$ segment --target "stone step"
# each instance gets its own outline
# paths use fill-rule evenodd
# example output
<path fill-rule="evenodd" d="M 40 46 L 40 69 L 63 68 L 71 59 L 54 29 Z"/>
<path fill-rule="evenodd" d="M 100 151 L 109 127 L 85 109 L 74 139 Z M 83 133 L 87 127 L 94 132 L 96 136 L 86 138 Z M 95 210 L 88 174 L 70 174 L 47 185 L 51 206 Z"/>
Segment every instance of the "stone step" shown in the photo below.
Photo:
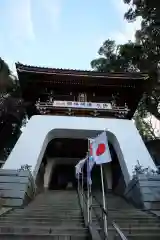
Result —
<path fill-rule="evenodd" d="M 144 214 L 142 215 L 147 215 L 148 213 L 144 211 L 143 211 L 138 210 L 137 212 L 137 209 L 130 211 L 126 210 L 128 211 L 120 209 L 119 210 L 115 209 L 108 209 L 108 208 L 106 209 L 110 211 L 109 212 L 114 214 L 115 213 L 130 214 L 138 214 L 136 215 L 142 214 L 140 215 Z M 97 209 L 98 211 L 99 207 L 95 208 L 94 206 L 93 209 Z"/>
<path fill-rule="evenodd" d="M 86 236 L 87 233 L 88 235 L 88 229 L 84 228 L 76 227 L 54 227 L 35 226 L 33 227 L 32 225 L 24 226 L 19 226 L 13 225 L 11 226 L 0 226 L 0 234 L 26 234 L 43 235 L 49 234 L 56 235 L 67 235 L 72 236 L 76 235 L 81 236 Z"/>
<path fill-rule="evenodd" d="M 76 193 L 72 194 L 60 194 L 62 195 L 58 194 L 51 194 L 49 195 L 45 193 L 42 195 L 38 195 L 36 198 L 36 200 L 44 200 L 43 196 L 45 195 L 46 199 L 58 199 L 63 200 L 63 196 L 64 197 L 68 200 L 72 199 L 70 198 L 78 199 L 78 195 Z"/>
<path fill-rule="evenodd" d="M 25 211 L 14 211 L 9 213 L 12 214 L 18 214 L 16 215 L 20 214 L 18 215 L 24 214 L 22 215 L 29 214 L 33 214 L 31 215 L 38 214 L 43 214 L 41 215 L 45 214 L 48 215 L 48 214 L 52 215 L 50 214 L 54 214 L 58 215 L 56 214 L 62 215 L 60 214 L 65 215 L 71 214 L 69 215 L 73 216 L 81 216 L 82 212 L 81 214 L 81 211 L 75 212 L 77 211 L 71 211 L 73 210 L 69 211 L 70 210 L 66 211 L 60 210 L 62 211 L 53 210 L 47 211 L 49 210 L 37 210 L 29 211 L 23 210 Z"/>
<path fill-rule="evenodd" d="M 146 214 L 142 213 L 143 214 L 132 214 L 134 213 L 130 214 L 119 212 L 117 210 L 117 214 L 115 211 L 114 213 L 110 211 L 108 211 L 108 215 L 112 217 L 113 215 L 113 217 L 115 216 L 122 217 L 126 217 L 131 218 L 129 217 L 133 218 L 131 217 L 136 218 L 153 218 L 151 219 L 155 218 L 155 216 L 151 214 L 147 213 L 149 214 L 144 213 Z M 98 215 L 102 216 L 102 211 L 97 209 L 98 210 L 93 209 L 92 212 L 97 214 Z"/>
<path fill-rule="evenodd" d="M 109 211 L 115 213 L 113 212 L 117 213 L 115 212 L 128 213 L 134 213 L 141 214 L 139 213 L 145 214 L 149 214 L 145 211 L 143 211 L 136 209 L 129 210 L 123 209 L 118 209 L 118 210 L 114 208 L 108 208 L 107 206 L 107 208 Z M 101 207 L 97 206 L 92 205 L 94 209 L 98 209 Z"/>
<path fill-rule="evenodd" d="M 78 203 L 79 199 L 77 198 L 71 197 L 70 199 L 64 196 L 60 197 L 61 198 L 57 198 L 55 197 L 50 199 L 45 196 L 45 200 L 44 198 L 42 199 L 38 199 L 36 198 L 35 202 L 40 203 L 50 203 L 54 202 L 52 203 L 57 203 L 58 200 L 60 205 L 61 203 L 65 202 L 71 204 L 72 201 L 74 200 L 73 204 L 76 205 Z M 34 203 L 29 204 L 31 205 Z"/>
<path fill-rule="evenodd" d="M 144 217 L 138 216 L 140 217 L 133 216 L 127 217 L 129 216 L 121 216 L 123 215 L 119 216 L 114 216 L 114 217 L 109 215 L 108 218 L 109 220 L 122 221 L 131 221 L 135 220 L 139 222 L 144 221 L 148 222 L 149 221 L 159 221 L 158 218 L 146 217 L 148 216 Z M 101 220 L 102 216 L 100 215 L 96 216 L 99 217 Z"/>
<path fill-rule="evenodd" d="M 47 195 L 42 194 L 36 197 L 35 201 L 33 202 L 24 209 L 17 209 L 5 215 L 0 217 L 0 239 L 24 239 L 40 239 L 44 238 L 48 239 L 67 240 L 82 240 L 88 238 L 88 229 L 84 229 L 84 223 L 76 192 L 69 193 L 62 191 L 54 191 L 53 194 L 45 194 Z"/>
<path fill-rule="evenodd" d="M 128 240 L 159 240 L 160 238 L 160 234 L 155 234 L 157 233 L 151 234 L 145 234 L 139 233 L 137 234 L 129 234 L 125 235 Z M 120 240 L 120 239 L 117 235 L 117 239 L 115 236 L 114 240 Z"/>
<path fill-rule="evenodd" d="M 48 240 L 88 240 L 91 239 L 87 236 L 89 235 L 84 236 L 80 236 L 76 235 L 75 236 L 57 235 L 40 235 L 26 234 L 28 235 L 24 234 L 3 234 L 1 235 L 0 233 L 0 240 L 34 240 L 32 239 L 37 240 L 42 240 L 40 239 L 45 240 L 43 239 Z"/>
<path fill-rule="evenodd" d="M 46 199 L 47 200 L 49 200 L 54 199 L 52 200 L 59 199 L 61 201 L 63 201 L 63 197 L 65 197 L 66 200 L 77 199 L 78 201 L 78 196 L 76 195 L 64 195 L 66 194 L 59 195 L 53 194 L 55 195 L 47 195 L 45 194 L 41 196 L 37 196 L 36 199 L 36 201 L 41 200 L 41 201 L 45 201 L 46 200 L 42 197 L 45 195 Z"/>
<path fill-rule="evenodd" d="M 71 218 L 68 216 L 69 217 L 61 216 L 49 216 L 51 217 L 46 216 L 42 216 L 38 215 L 39 216 L 28 216 L 22 217 L 24 216 L 20 217 L 22 216 L 16 217 L 18 216 L 14 217 L 16 216 L 7 216 L 1 217 L 0 222 L 3 222 L 4 220 L 17 221 L 20 219 L 23 220 L 23 219 L 38 220 L 40 219 L 48 221 L 63 221 L 78 222 L 82 222 L 83 220 L 83 218 L 79 217 L 80 218 L 76 217 Z M 96 221 L 97 219 L 98 218 L 93 218 L 93 221 Z"/>
<path fill-rule="evenodd" d="M 63 214 L 61 213 L 67 214 L 71 213 L 71 215 L 81 215 L 81 211 L 77 211 L 71 210 L 69 212 L 69 208 L 67 211 L 61 209 L 61 210 L 54 209 L 48 210 L 42 209 L 44 210 L 30 210 L 18 211 L 14 211 L 14 212 L 18 214 L 20 214 L 25 213 L 23 214 L 31 213 L 35 214 L 38 213 L 55 214 L 53 213 L 58 214 L 56 213 Z M 13 210 L 12 212 L 9 213 L 13 213 Z"/>
<path fill-rule="evenodd" d="M 69 196 L 65 195 L 59 196 L 53 195 L 55 196 L 46 196 L 45 194 L 45 199 L 43 198 L 44 194 L 40 199 L 40 197 L 36 197 L 36 200 L 37 202 L 40 201 L 44 202 L 49 201 L 54 201 L 59 200 L 61 203 L 64 199 L 68 202 L 69 202 L 73 200 L 76 200 L 74 201 L 78 202 L 78 197 L 76 196 Z"/>
<path fill-rule="evenodd" d="M 56 213 L 48 214 L 44 213 L 42 214 L 38 213 L 32 214 L 33 213 L 29 214 L 30 213 L 26 214 L 13 214 L 11 215 L 7 214 L 9 215 L 4 215 L 4 217 L 7 216 L 15 216 L 19 217 L 32 216 L 38 216 L 36 217 L 41 216 L 47 216 L 51 218 L 52 216 L 53 218 L 58 217 L 67 218 L 68 220 L 68 218 L 72 219 L 77 218 L 82 218 L 82 215 L 78 214 L 74 214 L 66 213 L 67 214 L 63 213 L 60 214 Z"/>
<path fill-rule="evenodd" d="M 14 214 L 10 215 L 8 214 L 4 215 L 4 217 L 7 216 L 15 216 L 19 217 L 32 216 L 47 216 L 51 218 L 52 217 L 59 217 L 57 216 L 65 218 L 69 219 L 68 218 L 72 219 L 73 217 L 73 219 L 76 218 L 82 218 L 82 215 L 78 214 L 62 213 L 61 214 L 55 213 L 49 214 L 45 213 L 41 214 L 39 213 L 31 214 L 33 213 L 28 214 L 30 213 L 25 214 L 21 213 L 22 214 Z"/>
<path fill-rule="evenodd" d="M 65 236 L 59 235 L 61 236 L 57 235 L 47 235 L 43 236 L 43 235 L 38 236 L 40 235 L 26 234 L 28 235 L 24 234 L 2 234 L 4 235 L 0 235 L 0 240 L 34 240 L 32 239 L 37 240 L 42 240 L 40 239 L 45 240 L 43 239 L 48 240 L 87 240 L 91 239 L 87 236 L 89 235 L 83 236 L 76 236 L 78 235 L 73 236 L 69 236 L 63 235 Z"/>
<path fill-rule="evenodd" d="M 47 199 L 58 199 L 58 198 L 62 200 L 64 196 L 66 199 L 72 199 L 70 198 L 78 199 L 78 198 L 77 194 L 73 193 L 75 194 L 62 194 L 64 193 L 60 194 L 46 194 L 46 193 L 42 195 L 38 195 L 36 199 L 44 200 L 43 196 L 45 195 Z"/>
<path fill-rule="evenodd" d="M 145 221 L 145 219 L 140 221 L 135 219 L 136 220 L 127 219 L 119 221 L 116 219 L 108 219 L 108 223 L 110 224 L 114 221 L 116 220 L 116 221 L 118 225 L 125 224 L 131 225 L 134 224 L 142 225 L 140 224 L 145 225 L 156 224 L 160 224 L 160 221 L 156 220 L 152 220 L 152 221 L 146 219 Z M 98 219 L 93 219 L 93 222 L 98 222 Z"/>
<path fill-rule="evenodd" d="M 150 227 L 152 228 L 144 227 L 133 227 L 129 228 L 121 228 L 121 230 L 124 234 L 125 235 L 134 233 L 132 234 L 147 234 L 147 233 L 151 234 L 155 234 L 155 233 L 160 235 L 160 228 L 158 227 Z M 115 230 L 112 226 L 112 228 L 110 227 L 109 227 L 108 230 L 111 234 L 112 231 L 114 234 Z"/>
<path fill-rule="evenodd" d="M 56 208 L 62 208 L 67 209 L 69 207 L 72 209 L 79 209 L 79 206 L 76 206 L 72 204 L 73 205 L 70 205 L 66 203 L 67 204 L 63 203 L 62 205 L 60 204 L 52 204 L 54 203 L 50 204 L 38 204 L 37 202 L 37 204 L 30 206 L 27 207 L 27 209 L 32 209 L 37 208 L 35 209 L 40 208 L 47 208 L 47 209 L 55 207 Z"/>
<path fill-rule="evenodd" d="M 31 205 L 35 203 L 35 202 L 45 204 L 45 203 L 49 203 L 49 204 L 53 202 L 54 203 L 56 204 L 58 200 L 59 205 L 60 204 L 64 203 L 64 202 L 69 204 L 73 203 L 73 205 L 77 205 L 79 201 L 79 199 L 77 198 L 72 197 L 69 199 L 64 196 L 60 198 L 56 198 L 48 199 L 50 198 L 42 199 L 36 199 L 36 201 L 29 204 Z"/>
<path fill-rule="evenodd" d="M 68 221 L 72 223 L 72 224 L 76 223 L 80 223 L 83 222 L 82 219 L 75 219 L 71 220 L 64 218 L 59 217 L 55 218 L 42 218 L 38 217 L 40 218 L 32 217 L 27 217 L 23 218 L 3 218 L 0 222 L 1 223 L 5 221 L 9 221 L 18 222 L 23 221 L 27 222 L 28 221 L 43 222 L 43 221 L 48 222 L 64 222 Z"/>
<path fill-rule="evenodd" d="M 130 220 L 126 221 L 128 220 L 124 221 L 117 221 L 116 219 L 117 224 L 120 226 L 125 226 L 123 225 L 132 226 L 133 223 L 133 225 L 144 226 L 148 226 L 154 224 L 159 226 L 160 222 L 156 221 L 147 221 L 149 222 L 145 221 L 137 221 L 139 220 L 132 221 Z M 108 220 L 108 224 L 113 224 L 111 223 L 115 220 L 113 218 L 112 220 Z M 98 223 L 100 222 L 97 220 L 93 220 L 93 222 Z"/>
<path fill-rule="evenodd" d="M 31 208 L 27 208 L 23 211 L 50 211 L 48 212 L 53 211 L 66 211 L 77 212 L 75 213 L 80 212 L 81 212 L 81 210 L 77 208 L 71 208 L 69 207 L 67 208 L 51 206 L 51 207 L 46 208 L 48 207 L 43 207 Z"/>
<path fill-rule="evenodd" d="M 49 207 L 45 206 L 47 207 L 42 207 L 38 205 L 38 206 L 31 208 L 26 208 L 26 210 L 28 210 L 32 211 L 33 209 L 33 211 L 42 210 L 43 211 L 44 210 L 48 211 L 53 210 L 51 211 L 55 210 L 59 211 L 59 210 L 63 211 L 61 210 L 65 211 L 69 211 L 70 208 L 70 211 L 79 211 L 80 213 L 80 209 L 79 208 L 75 208 L 68 206 L 68 209 L 65 205 L 65 207 L 61 206 L 63 207 L 59 206 L 47 206 Z"/>
<path fill-rule="evenodd" d="M 63 202 L 65 198 L 65 202 L 71 202 L 72 200 L 76 201 L 73 203 L 75 204 L 79 201 L 78 197 L 70 196 L 72 197 L 63 196 L 63 195 L 59 197 L 53 196 L 54 197 L 49 197 L 45 196 L 46 199 L 42 198 L 36 198 L 36 202 L 52 202 L 50 201 L 57 202 L 55 201 L 59 200 L 59 202 Z"/>
<path fill-rule="evenodd" d="M 18 220 L 8 219 L 4 219 L 3 222 L 0 222 L 0 225 L 3 225 L 5 223 L 10 224 L 14 223 L 15 224 L 32 224 L 37 225 L 39 224 L 48 225 L 46 224 L 56 226 L 61 225 L 66 226 L 64 225 L 71 226 L 82 226 L 83 228 L 84 224 L 85 223 L 78 221 L 70 222 L 66 222 L 66 219 L 58 219 L 54 221 L 49 220 L 45 219 L 26 219 Z"/>
<path fill-rule="evenodd" d="M 145 228 L 145 227 L 149 229 L 150 228 L 157 227 L 155 228 L 160 228 L 160 223 L 147 223 L 149 224 L 144 223 L 138 224 L 140 223 L 126 223 L 128 222 L 124 223 L 125 222 L 121 223 L 116 223 L 118 224 L 120 228 L 129 228 L 129 229 L 133 227 L 133 228 L 137 228 L 142 227 L 140 228 Z M 111 223 L 108 224 L 111 225 Z"/>
<path fill-rule="evenodd" d="M 126 217 L 131 218 L 129 217 L 134 218 L 148 218 L 153 219 L 156 217 L 150 214 L 132 214 L 122 213 L 116 212 L 118 213 L 113 213 L 109 211 L 108 212 L 108 216 L 113 217 L 117 216 L 120 217 Z M 102 216 L 102 211 L 92 210 L 92 212 L 97 214 L 98 215 Z"/>
<path fill-rule="evenodd" d="M 82 216 L 80 215 L 73 215 L 68 213 L 68 214 L 63 213 L 65 214 L 52 213 L 48 213 L 48 214 L 44 212 L 45 213 L 41 213 L 37 212 L 38 213 L 24 213 L 26 214 L 22 213 L 17 213 L 7 214 L 0 217 L 0 222 L 1 220 L 1 219 L 8 218 L 13 218 L 28 217 L 32 218 L 36 217 L 37 219 L 38 217 L 45 218 L 49 218 L 47 219 L 51 218 L 52 219 L 57 217 L 73 220 L 73 221 L 77 219 L 78 221 L 78 219 L 82 219 Z"/>
<path fill-rule="evenodd" d="M 66 221 L 49 222 L 45 221 L 26 221 L 22 220 L 21 222 L 19 221 L 20 222 L 14 221 L 14 222 L 13 224 L 13 221 L 6 221 L 2 222 L 4 223 L 0 223 L 0 227 L 7 226 L 12 226 L 14 224 L 14 226 L 20 226 L 21 223 L 21 226 L 28 226 L 26 227 L 30 226 L 39 227 L 37 226 L 46 227 L 60 227 L 58 226 L 65 227 L 81 227 L 83 230 L 84 226 L 84 223 L 74 222 L 76 223 L 66 223 Z"/>
<path fill-rule="evenodd" d="M 143 221 L 141 220 L 142 221 L 128 219 L 118 221 L 117 219 L 108 219 L 108 224 L 111 225 L 112 225 L 112 222 L 116 220 L 117 223 L 120 227 L 123 226 L 121 227 L 125 226 L 129 226 L 128 227 L 133 225 L 134 226 L 143 226 L 147 227 L 151 225 L 155 225 L 158 226 L 160 225 L 160 221 L 156 220 L 148 220 L 148 221 L 144 219 Z M 97 224 L 99 224 L 101 220 L 100 218 L 100 220 L 96 219 L 93 219 L 93 222 Z"/>
<path fill-rule="evenodd" d="M 29 210 L 25 211 L 27 210 L 21 211 L 14 211 L 18 213 L 22 213 L 22 212 L 26 214 L 30 212 L 31 214 L 33 211 L 33 214 L 39 213 L 37 212 L 44 214 L 42 213 L 46 213 L 48 214 L 50 213 L 53 214 L 51 213 L 55 214 L 53 213 L 58 214 L 56 213 L 63 214 L 61 213 L 66 214 L 72 213 L 70 214 L 73 215 L 81 215 L 82 213 L 81 211 L 69 210 L 70 209 L 66 210 L 62 210 L 64 209 L 59 210 L 55 209 L 48 210 L 42 209 L 44 210 L 38 209 L 37 210 L 33 210 L 27 211 Z"/>
<path fill-rule="evenodd" d="M 64 218 L 59 217 L 55 218 L 44 218 L 38 217 L 40 218 L 32 217 L 19 218 L 15 218 L 5 217 L 7 218 L 3 218 L 0 222 L 1 223 L 5 221 L 9 221 L 18 222 L 23 221 L 27 222 L 28 221 L 43 222 L 43 221 L 48 222 L 66 222 L 68 221 L 73 224 L 75 223 L 79 223 L 83 222 L 82 219 L 74 219 L 72 220 L 71 218 L 71 220 Z"/>
<path fill-rule="evenodd" d="M 39 219 L 37 218 L 50 219 L 54 219 L 58 218 L 60 219 L 64 219 L 68 221 L 69 220 L 73 221 L 75 220 L 79 220 L 83 219 L 82 217 L 78 215 L 79 216 L 73 215 L 61 215 L 57 214 L 47 215 L 43 215 L 39 214 L 31 215 L 27 214 L 23 215 L 18 215 L 14 214 L 16 215 L 12 214 L 14 215 L 7 215 L 1 216 L 0 221 L 1 221 L 6 218 L 7 220 L 7 218 L 14 219 L 14 218 L 16 219 L 31 218 L 35 218 Z M 93 218 L 96 219 L 98 218 Z"/>
<path fill-rule="evenodd" d="M 54 202 L 55 204 L 58 200 L 60 204 L 61 203 L 64 202 L 65 199 L 65 202 L 70 203 L 74 200 L 73 204 L 77 205 L 76 204 L 78 203 L 79 199 L 78 198 L 70 197 L 72 198 L 68 198 L 65 196 L 60 197 L 56 198 L 58 197 L 51 198 L 47 198 L 45 195 L 46 199 L 43 198 L 41 199 L 36 198 L 36 202 L 41 203 L 47 203 L 45 202 L 49 203 Z"/>
<path fill-rule="evenodd" d="M 47 200 L 50 199 L 54 199 L 52 200 L 57 199 L 63 200 L 63 198 L 64 196 L 66 200 L 74 199 L 78 199 L 78 197 L 77 193 L 71 194 L 73 195 L 69 194 L 71 195 L 67 194 L 60 194 L 62 195 L 58 194 L 53 194 L 49 195 L 45 193 L 41 195 L 36 196 L 36 200 L 46 200 L 43 198 L 44 194 L 46 198 Z"/>

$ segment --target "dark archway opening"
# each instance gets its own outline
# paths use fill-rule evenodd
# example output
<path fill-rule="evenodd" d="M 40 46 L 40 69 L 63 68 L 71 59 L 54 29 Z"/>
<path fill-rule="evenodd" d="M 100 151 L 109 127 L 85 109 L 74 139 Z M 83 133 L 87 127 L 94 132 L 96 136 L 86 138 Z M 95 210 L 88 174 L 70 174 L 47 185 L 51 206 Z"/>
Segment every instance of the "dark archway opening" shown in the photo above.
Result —
<path fill-rule="evenodd" d="M 56 166 L 52 174 L 51 180 L 49 185 L 49 189 L 52 190 L 57 190 L 62 189 L 60 190 L 71 189 L 75 189 L 77 185 L 77 183 L 75 177 L 75 166 L 71 164 L 67 165 L 63 164 L 59 165 L 56 165 Z"/>
<path fill-rule="evenodd" d="M 49 188 L 50 190 L 54 190 L 63 189 L 63 190 L 67 189 L 75 189 L 77 186 L 77 180 L 75 176 L 75 167 L 76 163 L 85 157 L 87 153 L 88 149 L 88 140 L 86 139 L 70 139 L 66 138 L 64 139 L 56 138 L 58 139 L 53 139 L 48 145 L 46 152 L 47 156 L 50 158 L 55 158 L 60 160 L 60 163 L 56 161 L 56 165 L 52 173 L 52 175 L 50 181 Z"/>
<path fill-rule="evenodd" d="M 85 157 L 88 150 L 88 140 L 86 139 L 81 139 L 63 138 L 56 138 L 52 140 L 51 140 L 47 147 L 46 152 L 47 156 L 51 158 L 77 158 L 81 159 Z"/>
<path fill-rule="evenodd" d="M 39 171 L 38 178 L 37 182 L 40 187 L 43 186 L 43 180 L 45 167 L 47 163 L 47 158 L 53 159 L 57 158 L 61 160 L 60 162 L 56 162 L 56 165 L 53 170 L 48 188 L 51 190 L 58 189 L 67 189 L 70 184 L 69 189 L 73 189 L 77 188 L 77 180 L 75 177 L 75 166 L 77 162 L 85 157 L 88 150 L 88 139 L 62 139 L 58 139 L 54 139 L 48 144 L 43 161 L 42 162 L 41 167 Z M 123 194 L 125 187 L 125 183 L 123 175 L 121 169 L 118 157 L 114 148 L 110 142 L 109 147 L 112 159 L 112 161 L 110 164 L 111 168 L 112 186 L 112 190 L 119 194 Z M 92 182 L 92 189 L 95 191 L 101 191 L 101 182 L 100 167 L 96 164 L 93 169 L 91 174 Z M 87 189 L 87 168 L 85 165 L 84 170 L 84 176 L 85 180 L 84 185 Z M 107 191 L 107 185 L 106 178 L 104 175 L 104 182 L 105 188 Z M 105 164 L 102 169 L 105 175 Z M 68 159 L 72 160 L 71 162 L 67 163 Z"/>

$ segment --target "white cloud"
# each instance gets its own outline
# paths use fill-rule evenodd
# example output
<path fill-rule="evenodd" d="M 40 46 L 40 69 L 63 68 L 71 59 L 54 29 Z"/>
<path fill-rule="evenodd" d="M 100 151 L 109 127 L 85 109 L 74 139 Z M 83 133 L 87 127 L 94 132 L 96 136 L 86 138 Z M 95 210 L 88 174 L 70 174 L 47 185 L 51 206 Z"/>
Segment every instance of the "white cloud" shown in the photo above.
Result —
<path fill-rule="evenodd" d="M 15 20 L 16 18 L 19 22 L 18 23 L 18 27 L 17 36 L 19 33 L 22 34 L 22 37 L 32 40 L 36 39 L 35 38 L 34 30 L 33 25 L 31 11 L 31 0 L 18 0 L 18 4 L 19 3 L 17 7 L 18 7 L 18 11 L 15 11 Z M 20 36 L 21 38 L 21 35 Z"/>
<path fill-rule="evenodd" d="M 33 27 L 31 7 L 31 0 L 5 0 L 3 3 L 3 8 L 0 9 L 0 47 L 1 57 L 8 63 L 10 68 L 13 72 L 15 75 L 16 71 L 15 66 L 15 62 L 19 60 L 23 56 L 25 55 L 27 50 L 27 46 L 35 40 L 34 28 Z"/>
<path fill-rule="evenodd" d="M 140 18 L 135 21 L 136 22 L 128 23 L 126 19 L 124 19 L 124 15 L 127 11 L 129 7 L 127 4 L 124 4 L 123 0 L 110 0 L 112 5 L 112 11 L 114 15 L 115 21 L 115 22 L 120 23 L 121 27 L 122 30 L 117 29 L 113 29 L 111 32 L 107 32 L 107 34 L 102 36 L 102 35 L 97 39 L 95 40 L 94 44 L 97 51 L 99 51 L 98 50 L 105 40 L 109 38 L 110 39 L 115 40 L 117 44 L 123 44 L 129 41 L 129 40 L 134 41 L 135 41 L 135 34 L 138 29 L 140 29 L 141 25 L 141 20 Z M 99 57 L 98 52 L 97 52 L 95 57 Z"/>
<path fill-rule="evenodd" d="M 135 39 L 135 32 L 139 29 L 140 29 L 141 24 L 141 20 L 139 17 L 135 22 L 129 23 L 124 19 L 124 15 L 127 11 L 129 7 L 128 5 L 123 3 L 123 0 L 112 0 L 112 2 L 115 12 L 116 19 L 120 19 L 118 20 L 121 21 L 123 26 L 123 30 L 119 31 L 116 31 L 118 30 L 112 32 L 110 37 L 116 40 L 117 43 L 122 44 L 128 41 L 129 40 L 134 41 Z"/>
<path fill-rule="evenodd" d="M 36 37 L 37 33 L 37 29 L 40 29 L 42 35 L 45 27 L 49 29 L 58 29 L 60 20 L 61 8 L 61 0 L 5 0 L 3 4 L 3 8 L 4 9 L 0 8 L 0 48 L 1 56 L 9 65 L 12 71 L 15 73 L 15 65 L 14 63 L 18 61 L 26 63 L 32 62 L 32 57 L 34 50 L 36 51 L 40 43 L 40 38 Z M 43 29 L 41 29 L 41 24 L 44 24 Z"/>
<path fill-rule="evenodd" d="M 111 33 L 111 38 L 115 39 L 117 43 L 122 44 L 128 42 L 129 40 L 134 41 L 135 41 L 135 34 L 138 29 L 140 29 L 140 25 L 141 23 L 140 19 L 138 20 L 137 21 L 133 23 L 129 23 L 125 22 L 124 25 L 123 31 L 116 31 Z"/>
<path fill-rule="evenodd" d="M 61 0 L 39 0 L 39 3 L 43 9 L 44 13 L 44 15 L 48 17 L 50 22 L 54 29 L 58 29 L 60 21 L 61 11 L 62 7 L 61 9 Z"/>
<path fill-rule="evenodd" d="M 4 23 L 6 20 L 8 24 L 7 25 L 8 36 L 15 41 L 15 40 L 19 42 L 21 41 L 28 40 L 33 40 L 36 38 L 35 37 L 32 20 L 31 9 L 31 0 L 17 0 L 11 1 L 13 0 L 7 0 L 6 3 L 6 7 L 4 15 L 5 19 L 3 19 Z"/>

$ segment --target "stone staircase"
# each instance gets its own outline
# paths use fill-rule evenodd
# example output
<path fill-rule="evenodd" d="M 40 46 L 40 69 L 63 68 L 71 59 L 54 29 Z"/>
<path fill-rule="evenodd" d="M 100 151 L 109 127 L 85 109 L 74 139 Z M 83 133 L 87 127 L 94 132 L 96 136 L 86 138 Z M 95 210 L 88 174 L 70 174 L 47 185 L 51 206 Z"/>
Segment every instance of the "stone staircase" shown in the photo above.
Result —
<path fill-rule="evenodd" d="M 33 202 L 25 208 L 16 209 L 0 217 L 0 239 L 7 240 L 13 239 L 20 240 L 33 239 L 78 240 L 90 239 L 88 229 L 85 228 L 79 204 L 77 193 L 73 191 L 50 191 L 39 194 Z M 115 230 L 112 225 L 112 222 L 115 221 L 129 240 L 160 240 L 160 220 L 153 215 L 135 208 L 122 198 L 112 193 L 107 193 L 106 201 L 108 208 L 108 220 L 109 240 L 119 240 Z M 102 223 L 101 219 L 102 215 L 99 205 L 95 199 L 93 199 L 94 210 L 92 214 L 93 218 L 93 223 L 99 232 L 103 240 Z M 96 192 L 96 199 L 102 203 L 102 194 Z"/>
<path fill-rule="evenodd" d="M 160 238 L 160 219 L 153 215 L 144 211 L 139 210 L 135 208 L 127 202 L 122 198 L 112 193 L 108 193 L 106 197 L 106 203 L 108 207 L 108 218 L 109 236 L 109 240 L 115 239 L 119 239 L 121 238 L 116 238 L 116 234 L 115 230 L 112 225 L 112 221 L 115 221 L 118 225 L 127 238 L 127 239 L 132 240 L 159 240 Z M 97 230 L 101 225 L 100 223 L 101 221 L 102 213 L 95 199 L 93 199 L 93 203 L 95 211 L 93 211 L 93 223 L 97 226 Z M 96 193 L 95 195 L 98 200 L 98 201 L 102 203 L 102 197 L 101 193 Z M 98 222 L 97 217 L 99 217 L 99 221 Z"/>
<path fill-rule="evenodd" d="M 77 192 L 73 191 L 48 191 L 37 196 L 35 200 L 29 205 L 23 209 L 16 209 L 9 213 L 1 216 L 0 221 L 0 239 L 6 240 L 14 239 L 18 240 L 33 239 L 43 239 L 50 240 L 48 239 L 65 240 L 78 240 L 89 239 L 88 229 L 85 228 L 79 204 Z"/>

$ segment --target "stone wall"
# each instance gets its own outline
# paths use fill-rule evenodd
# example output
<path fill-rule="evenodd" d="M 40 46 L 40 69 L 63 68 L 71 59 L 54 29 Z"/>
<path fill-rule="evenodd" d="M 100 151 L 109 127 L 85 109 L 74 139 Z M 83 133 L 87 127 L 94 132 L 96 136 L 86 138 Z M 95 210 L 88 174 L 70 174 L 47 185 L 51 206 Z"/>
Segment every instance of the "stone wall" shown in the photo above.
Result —
<path fill-rule="evenodd" d="M 9 170 L 1 169 L 0 172 L 0 205 L 6 207 L 21 207 L 19 206 L 25 205 L 32 199 L 33 199 L 35 192 L 35 188 L 32 177 L 29 171 L 25 170 L 20 170 L 22 171 L 16 170 Z"/>
<path fill-rule="evenodd" d="M 131 201 L 138 207 L 148 210 L 149 210 L 158 215 L 160 215 L 160 175 L 148 175 L 140 174 L 130 182 L 125 192 L 125 197 Z"/>

